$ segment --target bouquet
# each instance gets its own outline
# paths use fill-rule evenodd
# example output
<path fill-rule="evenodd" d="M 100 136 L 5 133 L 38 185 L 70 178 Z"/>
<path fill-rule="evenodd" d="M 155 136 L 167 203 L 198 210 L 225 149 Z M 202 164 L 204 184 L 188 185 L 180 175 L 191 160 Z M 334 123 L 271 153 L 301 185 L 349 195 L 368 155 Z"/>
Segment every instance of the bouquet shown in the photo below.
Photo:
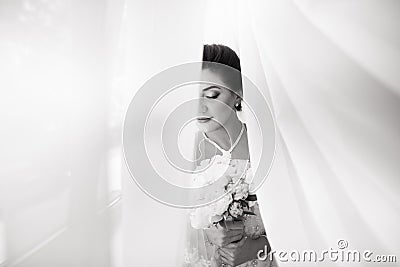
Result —
<path fill-rule="evenodd" d="M 239 220 L 245 216 L 251 215 L 255 215 L 250 209 L 252 203 L 257 200 L 255 195 L 249 195 L 249 185 L 244 178 L 234 179 L 231 177 L 224 177 L 227 181 L 223 188 L 215 191 L 219 192 L 221 195 L 225 195 L 222 198 L 211 204 L 206 206 L 194 209 L 190 215 L 190 219 L 192 227 L 198 229 L 206 229 L 224 220 Z"/>

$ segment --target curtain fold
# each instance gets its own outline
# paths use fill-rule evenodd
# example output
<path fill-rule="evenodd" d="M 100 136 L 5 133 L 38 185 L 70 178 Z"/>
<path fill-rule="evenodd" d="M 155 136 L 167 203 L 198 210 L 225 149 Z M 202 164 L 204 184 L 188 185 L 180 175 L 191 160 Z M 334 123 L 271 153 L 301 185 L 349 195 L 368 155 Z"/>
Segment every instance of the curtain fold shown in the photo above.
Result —
<path fill-rule="evenodd" d="M 267 79 L 280 137 L 280 146 L 271 173 L 259 194 L 264 200 L 263 212 L 269 226 L 272 243 L 277 248 L 297 248 L 322 250 L 331 247 L 337 248 L 337 240 L 344 239 L 349 242 L 349 248 L 362 250 L 368 249 L 377 254 L 395 254 L 398 246 L 396 223 L 399 219 L 399 167 L 396 162 L 399 157 L 399 98 L 397 93 L 398 83 L 393 71 L 400 67 L 396 58 L 399 48 L 394 45 L 397 33 L 398 19 L 390 15 L 385 28 L 378 24 L 370 31 L 371 23 L 367 23 L 366 18 L 383 19 L 390 8 L 396 8 L 398 3 L 390 2 L 384 3 L 354 1 L 350 4 L 315 1 L 260 1 L 250 5 L 252 25 Z M 291 220 L 291 215 L 299 212 L 302 227 L 295 226 L 283 228 L 280 219 Z M 302 240 L 293 240 L 299 230 L 303 232 Z M 283 210 L 279 207 L 283 202 L 291 208 Z M 280 159 L 285 162 L 285 169 L 280 169 Z M 294 199 L 288 198 L 288 194 L 294 194 Z M 288 191 L 288 182 L 293 192 Z M 271 213 L 280 218 L 272 218 Z M 355 26 L 361 31 L 354 31 Z"/>

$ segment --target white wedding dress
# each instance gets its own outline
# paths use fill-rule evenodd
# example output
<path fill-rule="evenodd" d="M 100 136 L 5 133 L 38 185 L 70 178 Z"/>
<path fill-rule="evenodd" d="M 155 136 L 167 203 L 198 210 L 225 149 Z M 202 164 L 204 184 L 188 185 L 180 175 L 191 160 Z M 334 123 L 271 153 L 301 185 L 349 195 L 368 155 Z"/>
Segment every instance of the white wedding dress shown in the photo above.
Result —
<path fill-rule="evenodd" d="M 183 266 L 187 267 L 202 266 L 221 266 L 218 259 L 218 254 L 216 254 L 217 247 L 209 242 L 208 241 L 205 235 L 204 230 L 192 228 L 188 219 L 185 248 L 184 251 L 184 261 Z M 231 159 L 225 156 L 216 155 L 210 160 L 203 160 L 198 168 L 207 163 L 207 161 L 212 162 L 212 164 L 205 176 L 204 173 L 200 176 L 195 177 L 193 182 L 199 184 L 199 183 L 206 184 L 215 180 L 220 174 L 225 172 L 225 175 L 233 176 L 238 175 L 246 175 L 246 180 L 251 179 L 251 170 L 249 160 L 241 159 Z M 252 239 L 265 238 L 266 232 L 260 213 L 257 201 L 251 201 L 250 204 L 252 211 L 257 215 L 251 215 L 246 218 L 244 222 L 245 227 L 244 230 L 247 237 Z M 275 261 L 270 259 L 262 260 L 257 259 L 257 255 L 254 255 L 254 259 L 239 265 L 240 267 L 249 266 L 277 266 Z"/>

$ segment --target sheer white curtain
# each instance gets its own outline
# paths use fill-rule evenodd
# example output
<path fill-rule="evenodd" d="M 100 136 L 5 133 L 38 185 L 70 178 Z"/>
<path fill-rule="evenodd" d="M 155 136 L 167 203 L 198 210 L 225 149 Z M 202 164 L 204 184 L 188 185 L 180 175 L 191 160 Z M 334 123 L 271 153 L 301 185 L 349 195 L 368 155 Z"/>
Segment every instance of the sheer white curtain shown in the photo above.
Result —
<path fill-rule="evenodd" d="M 120 141 L 124 112 L 136 90 L 154 74 L 173 65 L 200 60 L 203 43 L 223 43 L 235 49 L 241 57 L 243 72 L 261 88 L 271 104 L 277 123 L 277 146 L 276 157 L 268 179 L 258 193 L 266 228 L 274 250 L 292 250 L 337 248 L 337 239 L 347 240 L 350 249 L 370 250 L 377 254 L 395 254 L 400 246 L 399 220 L 400 132 L 400 81 L 397 73 L 400 67 L 399 2 L 394 0 L 334 1 L 303 0 L 233 1 L 127 1 L 21 1 L 3 1 L 0 5 L 1 105 L 2 129 L 1 133 L 0 228 L 0 262 L 12 266 L 161 266 L 176 266 L 182 243 L 180 232 L 183 226 L 183 211 L 164 206 L 147 197 L 131 179 L 123 162 Z"/>
<path fill-rule="evenodd" d="M 0 266 L 110 266 L 119 261 L 119 257 L 111 248 L 118 244 L 116 238 L 120 221 L 121 172 L 120 121 L 115 115 L 118 107 L 112 100 L 118 92 L 113 85 L 113 62 L 119 31 L 123 5 L 121 1 L 83 1 L 46 1 L 19 0 L 15 1 L 0 1 L 0 86 L 1 90 L 0 105 L 1 128 L 0 135 Z"/>
<path fill-rule="evenodd" d="M 201 60 L 202 54 L 203 32 L 205 3 L 201 1 L 164 1 L 152 0 L 150 1 L 126 1 L 123 24 L 124 31 L 121 37 L 120 43 L 124 52 L 121 56 L 119 63 L 125 67 L 121 73 L 120 78 L 121 94 L 115 96 L 122 107 L 124 111 L 135 93 L 145 81 L 162 70 L 179 64 Z M 138 188 L 125 168 L 122 177 L 123 211 L 122 222 L 122 246 L 124 266 L 177 266 L 182 254 L 184 242 L 182 234 L 186 226 L 185 211 L 163 205 L 150 198 Z"/>
<path fill-rule="evenodd" d="M 337 250 L 337 240 L 342 239 L 348 241 L 349 249 L 370 250 L 377 254 L 395 254 L 399 244 L 399 231 L 395 228 L 399 219 L 399 166 L 397 162 L 399 155 L 400 122 L 398 116 L 400 109 L 399 89 L 400 85 L 396 72 L 399 68 L 399 3 L 395 1 L 297 1 L 259 1 L 248 6 L 246 21 L 251 21 L 253 35 L 268 85 L 279 133 L 277 154 L 270 176 L 259 194 L 263 201 L 262 206 L 272 245 L 277 249 L 313 249 L 320 251 L 332 247 Z"/>

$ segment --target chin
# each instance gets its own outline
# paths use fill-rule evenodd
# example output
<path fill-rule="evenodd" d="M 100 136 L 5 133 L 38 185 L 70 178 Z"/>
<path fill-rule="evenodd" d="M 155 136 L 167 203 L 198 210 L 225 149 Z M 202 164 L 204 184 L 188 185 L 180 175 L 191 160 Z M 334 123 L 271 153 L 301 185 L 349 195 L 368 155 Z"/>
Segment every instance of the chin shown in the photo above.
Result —
<path fill-rule="evenodd" d="M 210 132 L 210 131 L 209 127 L 208 127 L 204 125 L 200 125 L 198 124 L 197 126 L 199 130 L 200 131 L 205 133 Z"/>
<path fill-rule="evenodd" d="M 212 122 L 204 123 L 197 123 L 197 128 L 198 126 L 199 131 L 206 133 L 214 131 L 221 127 L 222 126 L 218 123 L 214 121 L 210 121 Z"/>

